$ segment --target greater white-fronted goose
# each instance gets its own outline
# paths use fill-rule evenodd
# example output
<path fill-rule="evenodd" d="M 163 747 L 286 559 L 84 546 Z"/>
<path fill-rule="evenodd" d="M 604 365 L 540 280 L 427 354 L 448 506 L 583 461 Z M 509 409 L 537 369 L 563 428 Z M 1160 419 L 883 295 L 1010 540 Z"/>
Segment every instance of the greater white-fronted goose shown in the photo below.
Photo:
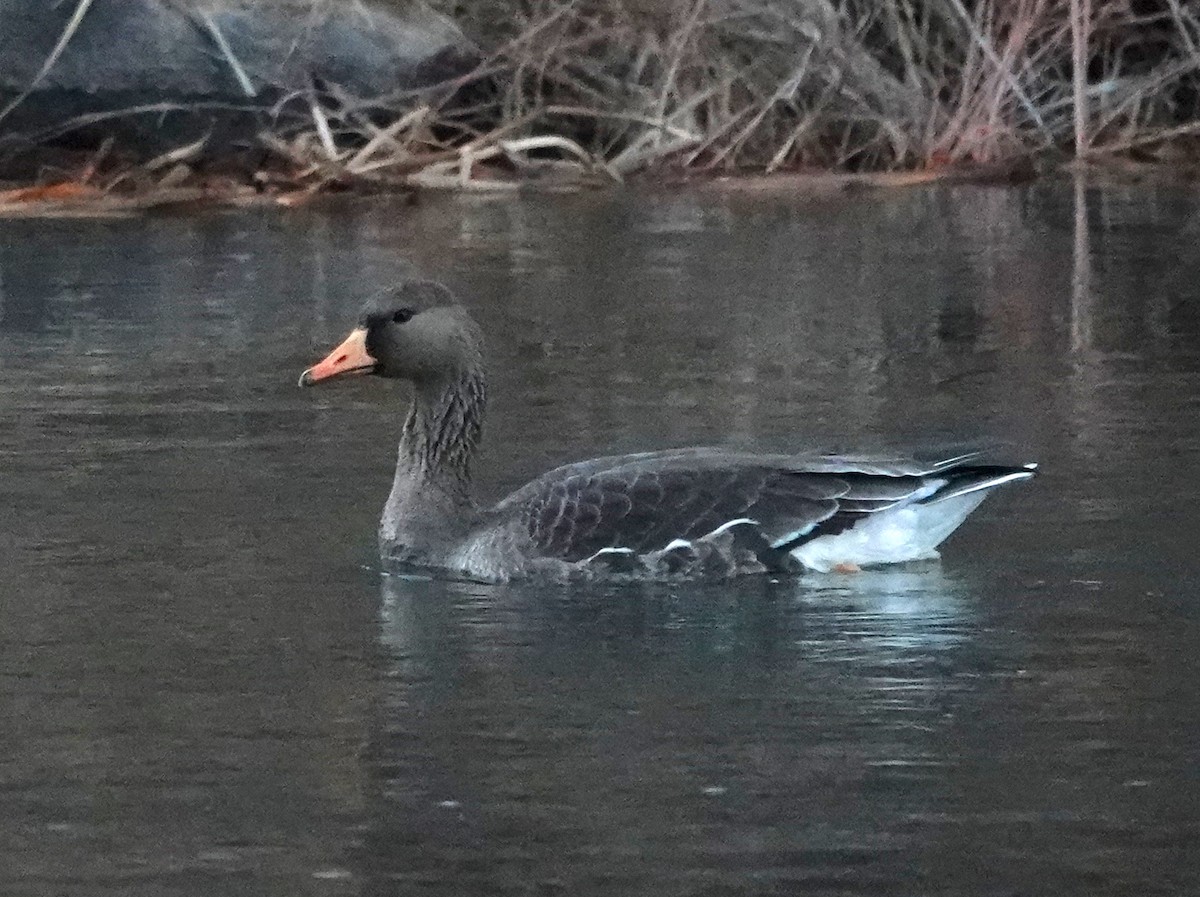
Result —
<path fill-rule="evenodd" d="M 486 395 L 481 329 L 445 286 L 431 281 L 408 281 L 375 298 L 345 341 L 299 378 L 302 386 L 360 374 L 412 382 L 414 397 L 402 428 L 395 477 L 379 528 L 379 547 L 385 560 L 442 570 L 453 575 L 496 582 L 519 577 L 609 574 L 647 576 L 843 570 L 936 557 L 936 548 L 996 486 L 1032 477 L 1034 465 L 1012 466 L 988 463 L 976 452 L 929 461 L 816 454 L 752 454 L 712 448 L 688 448 L 593 459 L 553 469 L 485 510 L 472 497 L 472 462 L 480 442 Z"/>

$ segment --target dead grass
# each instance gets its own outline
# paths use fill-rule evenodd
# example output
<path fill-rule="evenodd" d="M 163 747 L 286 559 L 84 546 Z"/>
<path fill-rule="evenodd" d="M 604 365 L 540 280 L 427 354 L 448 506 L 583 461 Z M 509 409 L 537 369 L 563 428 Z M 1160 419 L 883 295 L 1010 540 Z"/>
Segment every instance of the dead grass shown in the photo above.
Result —
<path fill-rule="evenodd" d="M 621 174 L 665 162 L 700 171 L 806 167 L 870 170 L 926 167 L 963 162 L 988 163 L 1047 154 L 1097 153 L 1117 152 L 1200 131 L 1200 11 L 1181 0 L 1133 3 L 1123 0 L 899 0 L 885 4 L 869 0 L 682 0 L 672 3 L 643 0 L 496 0 L 443 5 L 483 42 L 490 37 L 493 59 L 505 87 L 495 102 L 499 120 L 529 119 L 529 126 L 570 136 Z M 1084 61 L 1076 83 L 1073 53 Z"/>
<path fill-rule="evenodd" d="M 1070 162 L 1157 161 L 1194 171 L 1200 159 L 1200 7 L 1182 0 L 681 0 L 435 0 L 483 49 L 478 69 L 448 85 L 385 97 L 355 97 L 328 83 L 282 98 L 258 139 L 272 161 L 254 176 L 258 188 L 295 200 L 329 188 L 386 189 L 409 186 L 510 189 L 520 186 L 609 183 L 650 169 L 661 174 L 830 170 L 848 172 L 979 172 L 990 181 Z M 188 183 L 189 147 L 161 167 L 177 186 Z M 312 15 L 337 2 L 361 4 L 364 0 L 295 0 Z"/>

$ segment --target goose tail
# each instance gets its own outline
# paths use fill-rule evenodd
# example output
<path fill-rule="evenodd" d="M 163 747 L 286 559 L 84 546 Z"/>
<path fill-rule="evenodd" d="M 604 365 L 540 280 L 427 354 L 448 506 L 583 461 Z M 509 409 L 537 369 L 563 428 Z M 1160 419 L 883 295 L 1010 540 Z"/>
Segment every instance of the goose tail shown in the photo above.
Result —
<path fill-rule="evenodd" d="M 861 517 L 846 529 L 831 535 L 817 535 L 789 551 L 792 558 L 808 569 L 823 572 L 840 567 L 859 567 L 936 558 L 938 546 L 957 529 L 994 488 L 1035 477 L 1036 465 L 1006 466 L 976 464 L 944 469 L 927 477 L 927 485 L 909 500 Z"/>

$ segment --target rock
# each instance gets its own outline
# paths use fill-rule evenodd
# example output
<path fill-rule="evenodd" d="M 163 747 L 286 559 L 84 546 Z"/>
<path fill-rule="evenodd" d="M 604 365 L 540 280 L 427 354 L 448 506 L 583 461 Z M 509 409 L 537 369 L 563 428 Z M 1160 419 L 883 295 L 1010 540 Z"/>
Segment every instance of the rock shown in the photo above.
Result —
<path fill-rule="evenodd" d="M 280 101 L 316 86 L 334 86 L 354 97 L 372 98 L 427 86 L 461 75 L 478 62 L 479 54 L 454 23 L 419 2 L 397 5 L 395 13 L 354 0 L 217 4 L 206 8 L 161 0 L 95 0 L 58 3 L 0 0 L 0 149 L 70 131 L 83 144 L 113 133 L 138 154 L 151 155 L 209 133 L 208 153 L 247 143 L 269 114 L 280 112 Z M 74 33 L 44 77 L 34 83 L 75 12 L 85 3 L 86 8 Z M 155 107 L 138 113 L 123 112 L 140 107 Z"/>

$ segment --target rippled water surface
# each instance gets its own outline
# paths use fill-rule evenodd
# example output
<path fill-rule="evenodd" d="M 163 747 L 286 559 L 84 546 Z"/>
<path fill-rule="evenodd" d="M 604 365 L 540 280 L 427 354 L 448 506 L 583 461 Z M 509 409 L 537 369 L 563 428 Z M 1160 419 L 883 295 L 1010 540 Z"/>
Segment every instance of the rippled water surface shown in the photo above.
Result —
<path fill-rule="evenodd" d="M 1200 194 L 1074 188 L 1070 185 L 918 191 L 804 200 L 673 193 L 351 202 L 301 210 L 110 221 L 0 221 L 0 894 L 23 895 L 1097 895 L 1200 894 L 1200 504 Z M 632 587 L 479 586 L 381 577 L 374 565 L 374 524 L 389 484 L 404 387 L 373 380 L 300 391 L 295 376 L 345 333 L 364 294 L 412 270 L 451 282 L 488 331 L 493 401 L 479 487 L 495 495 L 558 461 L 638 449 L 704 443 L 772 450 L 893 446 L 980 437 L 1006 439 L 1044 475 L 989 499 L 934 563 L 856 575 Z"/>

